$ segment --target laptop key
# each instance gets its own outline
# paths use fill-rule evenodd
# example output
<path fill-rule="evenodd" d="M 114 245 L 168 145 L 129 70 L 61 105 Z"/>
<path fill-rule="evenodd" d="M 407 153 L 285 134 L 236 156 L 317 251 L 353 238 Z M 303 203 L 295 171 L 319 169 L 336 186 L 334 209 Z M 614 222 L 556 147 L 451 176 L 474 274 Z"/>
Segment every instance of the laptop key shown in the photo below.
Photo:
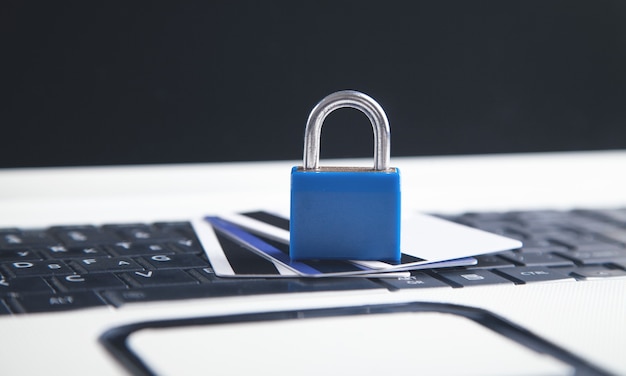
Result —
<path fill-rule="evenodd" d="M 43 260 L 42 256 L 36 252 L 30 249 L 13 249 L 9 250 L 0 250 L 0 263 L 5 262 L 22 261 L 26 261 Z"/>
<path fill-rule="evenodd" d="M 71 261 L 70 264 L 85 273 L 114 272 L 135 271 L 145 269 L 132 259 L 127 257 L 112 257 L 110 258 L 84 258 Z"/>
<path fill-rule="evenodd" d="M 15 297 L 10 301 L 19 313 L 52 312 L 63 311 L 100 306 L 106 306 L 106 303 L 101 300 L 95 292 L 87 291 L 78 292 L 55 294 L 32 294 Z"/>
<path fill-rule="evenodd" d="M 495 270 L 496 273 L 511 279 L 518 283 L 526 284 L 527 283 L 553 281 L 573 281 L 574 279 L 566 274 L 565 274 L 554 269 L 544 267 L 534 266 L 532 267 L 523 267 L 500 269 Z"/>
<path fill-rule="evenodd" d="M 60 291 L 67 292 L 90 290 L 97 290 L 117 288 L 128 288 L 125 284 L 112 273 L 95 273 L 91 274 L 76 274 L 65 276 L 58 276 L 53 278 L 53 283 Z"/>
<path fill-rule="evenodd" d="M 154 228 L 155 228 L 164 233 L 169 233 L 173 234 L 182 235 L 187 238 L 195 238 L 195 232 L 192 226 L 189 222 L 158 222 L 153 224 Z"/>
<path fill-rule="evenodd" d="M 132 285 L 138 287 L 145 287 L 167 285 L 192 284 L 199 284 L 199 282 L 183 271 L 174 269 L 169 269 L 167 270 L 156 270 L 138 271 L 131 273 L 124 273 L 121 277 Z"/>
<path fill-rule="evenodd" d="M 204 251 L 196 237 L 195 231 L 189 222 L 162 222 L 160 223 L 155 223 L 154 227 L 164 232 L 175 234 L 182 236 L 173 242 L 169 244 L 181 252 L 186 253 L 203 253 Z"/>
<path fill-rule="evenodd" d="M 86 226 L 59 226 L 50 228 L 50 232 L 65 245 L 71 247 L 84 247 L 102 244 L 109 244 L 122 240 L 112 232 L 102 231 L 94 226 Z"/>
<path fill-rule="evenodd" d="M 569 250 L 567 247 L 560 245 L 556 245 L 548 241 L 543 242 L 539 241 L 535 241 L 531 242 L 523 242 L 523 248 L 519 250 L 522 254 L 535 253 L 545 253 L 566 252 Z"/>
<path fill-rule="evenodd" d="M 575 265 L 572 261 L 558 256 L 550 253 L 533 253 L 535 252 L 527 253 L 505 252 L 500 255 L 507 259 L 525 266 L 566 266 Z"/>
<path fill-rule="evenodd" d="M 435 274 L 442 277 L 446 280 L 450 282 L 453 287 L 466 287 L 479 285 L 500 284 L 512 284 L 513 282 L 493 273 L 488 270 L 476 269 L 471 270 L 461 270 L 439 271 Z"/>
<path fill-rule="evenodd" d="M 626 278 L 626 271 L 619 269 L 610 269 L 602 267 L 580 267 L 572 270 L 571 274 L 578 278 L 586 280 L 594 280 L 610 278 Z"/>
<path fill-rule="evenodd" d="M 559 247 L 566 248 L 559 243 L 554 242 L 547 238 L 543 236 L 539 236 L 534 234 L 528 238 L 523 240 L 523 246 L 522 250 L 527 248 L 531 248 L 548 249 L 554 247 Z"/>
<path fill-rule="evenodd" d="M 567 233 L 559 233 L 551 235 L 550 238 L 553 241 L 561 244 L 571 249 L 579 249 L 582 247 L 613 246 L 615 244 L 607 243 L 596 235 L 590 233 L 584 232 L 576 232 L 572 231 Z"/>
<path fill-rule="evenodd" d="M 185 271 L 203 283 L 209 283 L 218 280 L 222 279 L 216 275 L 214 270 L 210 267 L 205 267 L 203 268 L 189 269 Z"/>
<path fill-rule="evenodd" d="M 163 254 L 142 258 L 150 268 L 159 269 L 170 269 L 193 268 L 201 268 L 209 266 L 208 262 L 192 254 L 176 254 L 170 255 Z"/>
<path fill-rule="evenodd" d="M 125 241 L 136 242 L 145 242 L 166 241 L 175 241 L 183 237 L 182 235 L 172 232 L 162 231 L 155 227 L 144 224 L 126 224 L 124 225 L 105 225 L 102 227 L 108 231 L 114 232 L 118 235 Z"/>
<path fill-rule="evenodd" d="M 586 265 L 602 264 L 614 262 L 626 262 L 626 249 L 615 249 L 613 250 L 583 251 L 573 251 L 565 253 L 560 253 L 561 256 L 570 259 L 579 264 Z"/>
<path fill-rule="evenodd" d="M 450 287 L 450 285 L 443 282 L 425 273 L 419 272 L 413 272 L 409 277 L 384 278 L 374 279 L 385 285 L 389 286 L 391 290 L 406 289 L 424 288 L 437 287 Z"/>
<path fill-rule="evenodd" d="M 56 245 L 60 242 L 53 238 L 44 230 L 26 230 L 24 231 L 11 231 L 0 234 L 0 249 L 7 249 L 22 248 L 35 246 Z"/>
<path fill-rule="evenodd" d="M 581 244 L 577 245 L 573 247 L 575 251 L 582 252 L 593 252 L 612 251 L 623 252 L 626 256 L 626 248 L 620 245 L 610 243 L 594 242 L 595 243 Z"/>
<path fill-rule="evenodd" d="M 55 259 L 66 259 L 83 258 L 90 257 L 88 258 L 101 257 L 110 257 L 110 254 L 105 251 L 102 247 L 96 246 L 83 246 L 77 247 L 55 246 L 50 246 L 52 247 L 38 248 L 36 250 L 48 258 Z"/>
<path fill-rule="evenodd" d="M 43 278 L 39 277 L 6 278 L 0 274 L 0 296 L 6 296 L 11 294 L 32 293 L 52 293 L 53 291 L 51 287 L 47 284 Z"/>
<path fill-rule="evenodd" d="M 171 247 L 165 244 L 157 243 L 139 243 L 123 242 L 119 242 L 109 247 L 109 248 L 115 255 L 120 256 L 140 256 L 147 255 L 170 254 L 174 254 L 175 252 Z"/>
<path fill-rule="evenodd" d="M 178 250 L 183 253 L 199 254 L 203 254 L 204 250 L 198 241 L 190 238 L 186 238 L 184 239 L 180 239 L 175 242 L 170 244 Z"/>
<path fill-rule="evenodd" d="M 38 276 L 65 275 L 74 273 L 74 271 L 67 266 L 63 261 L 16 261 L 18 262 L 4 263 L 2 266 L 9 274 L 15 277 Z"/>
<path fill-rule="evenodd" d="M 488 269 L 497 268 L 514 267 L 515 264 L 499 256 L 502 254 L 496 255 L 488 255 L 474 256 L 477 260 L 477 264 L 465 267 L 468 269 Z"/>

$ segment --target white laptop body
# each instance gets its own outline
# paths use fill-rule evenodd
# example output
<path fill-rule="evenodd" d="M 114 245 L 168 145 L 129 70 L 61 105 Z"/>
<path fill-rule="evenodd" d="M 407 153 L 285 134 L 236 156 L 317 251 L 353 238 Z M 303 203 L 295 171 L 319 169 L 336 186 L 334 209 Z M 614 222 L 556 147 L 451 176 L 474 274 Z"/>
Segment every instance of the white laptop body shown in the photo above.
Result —
<path fill-rule="evenodd" d="M 56 374 L 63 375 L 96 374 L 123 374 L 129 371 L 106 350 L 98 338 L 111 328 L 140 322 L 218 316 L 418 302 L 452 304 L 486 310 L 513 323 L 612 374 L 626 374 L 626 279 L 608 279 L 596 281 L 571 281 L 526 285 L 417 289 L 392 292 L 384 288 L 370 290 L 264 295 L 171 301 L 79 310 L 70 312 L 10 315 L 0 316 L 0 330 L 4 345 L 0 355 L 0 374 Z M 258 374 L 291 373 L 311 374 L 305 360 L 320 355 L 315 364 L 344 372 L 379 373 L 400 368 L 420 374 L 571 374 L 572 367 L 531 352 L 512 356 L 515 346 L 462 320 L 431 314 L 420 317 L 412 328 L 412 318 L 384 314 L 353 328 L 346 321 L 308 322 L 300 326 L 284 323 L 272 328 L 249 322 L 247 330 L 226 328 L 152 332 L 133 338 L 131 345 L 159 373 L 192 374 L 233 374 L 247 370 L 244 363 L 255 364 Z M 274 208 L 285 211 L 289 204 L 289 171 L 296 162 L 259 162 L 193 165 L 0 170 L 0 227 L 42 227 L 54 225 L 196 220 L 208 214 Z M 616 208 L 626 206 L 626 151 L 419 158 L 394 158 L 391 163 L 402 171 L 403 216 L 421 212 L 456 213 L 467 211 L 490 211 L 589 208 Z M 321 350 L 334 347 L 339 337 L 355 340 L 330 354 Z M 247 332 L 256 336 L 254 350 L 239 346 L 246 341 Z M 330 333 L 326 340 L 310 340 L 317 329 Z M 368 159 L 340 162 L 340 164 L 369 164 Z M 216 347 L 231 349 L 220 355 L 210 351 Z M 355 337 L 365 329 L 368 335 Z M 384 360 L 370 359 L 379 354 Z"/>

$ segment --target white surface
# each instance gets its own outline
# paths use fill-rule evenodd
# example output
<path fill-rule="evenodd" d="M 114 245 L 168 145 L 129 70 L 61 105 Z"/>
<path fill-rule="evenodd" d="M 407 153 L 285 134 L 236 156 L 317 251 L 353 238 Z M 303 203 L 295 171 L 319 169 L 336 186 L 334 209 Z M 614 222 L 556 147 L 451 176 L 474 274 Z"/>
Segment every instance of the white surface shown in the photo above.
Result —
<path fill-rule="evenodd" d="M 626 280 L 596 282 L 478 287 L 463 289 L 444 288 L 390 292 L 386 290 L 235 298 L 190 301 L 150 305 L 149 310 L 131 306 L 119 310 L 99 309 L 69 313 L 0 317 L 0 329 L 4 345 L 0 355 L 0 374 L 58 374 L 62 375 L 115 374 L 121 371 L 96 341 L 97 335 L 111 326 L 143 319 L 317 307 L 324 307 L 409 300 L 453 302 L 489 309 L 619 374 L 626 374 L 626 362 L 623 351 L 626 347 Z M 66 224 L 191 219 L 212 212 L 277 208 L 288 209 L 290 167 L 297 162 L 272 162 L 201 165 L 105 168 L 29 169 L 0 171 L 0 226 L 38 226 Z M 468 210 L 492 210 L 588 207 L 626 207 L 626 152 L 583 153 L 427 158 L 394 158 L 391 164 L 401 169 L 404 216 L 416 212 L 456 212 Z M 181 374 L 199 371 L 181 369 Z"/>
<path fill-rule="evenodd" d="M 38 169 L 20 169 L 0 171 L 0 226 L 74 223 L 78 220 L 93 221 L 150 220 L 155 218 L 168 219 L 199 217 L 209 212 L 248 210 L 252 208 L 273 208 L 288 210 L 290 169 L 301 161 L 285 162 L 172 165 L 143 167 Z M 456 212 L 470 210 L 501 210 L 527 208 L 609 207 L 626 204 L 626 178 L 623 173 L 626 163 L 626 152 L 608 152 L 418 158 L 392 158 L 392 164 L 401 169 L 401 182 L 403 214 L 408 215 L 412 212 Z M 358 160 L 355 164 L 369 165 L 370 160 Z M 341 161 L 336 164 L 348 165 L 353 161 Z"/>

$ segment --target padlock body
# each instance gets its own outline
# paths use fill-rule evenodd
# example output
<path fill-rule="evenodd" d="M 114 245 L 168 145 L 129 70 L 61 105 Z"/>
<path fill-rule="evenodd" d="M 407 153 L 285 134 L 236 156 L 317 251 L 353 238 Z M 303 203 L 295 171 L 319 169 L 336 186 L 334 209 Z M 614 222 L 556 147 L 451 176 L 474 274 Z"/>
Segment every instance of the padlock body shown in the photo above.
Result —
<path fill-rule="evenodd" d="M 290 257 L 295 260 L 314 259 L 369 260 L 381 260 L 396 261 L 400 260 L 400 178 L 398 168 L 393 168 L 383 171 L 304 170 L 294 166 L 291 177 L 290 250 Z"/>

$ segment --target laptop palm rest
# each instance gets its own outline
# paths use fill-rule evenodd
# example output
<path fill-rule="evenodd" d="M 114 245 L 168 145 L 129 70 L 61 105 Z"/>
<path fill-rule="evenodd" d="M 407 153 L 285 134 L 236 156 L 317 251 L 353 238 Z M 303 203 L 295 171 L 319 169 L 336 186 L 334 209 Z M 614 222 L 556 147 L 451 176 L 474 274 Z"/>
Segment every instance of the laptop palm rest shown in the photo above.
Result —
<path fill-rule="evenodd" d="M 156 374 L 163 375 L 210 371 L 222 374 L 318 375 L 322 373 L 381 374 L 388 372 L 427 374 L 514 375 L 536 374 L 567 375 L 582 371 L 604 375 L 604 371 L 507 320 L 481 309 L 448 304 L 414 302 L 366 306 L 247 314 L 137 323 L 112 329 L 102 335 L 101 342 L 133 374 Z"/>

